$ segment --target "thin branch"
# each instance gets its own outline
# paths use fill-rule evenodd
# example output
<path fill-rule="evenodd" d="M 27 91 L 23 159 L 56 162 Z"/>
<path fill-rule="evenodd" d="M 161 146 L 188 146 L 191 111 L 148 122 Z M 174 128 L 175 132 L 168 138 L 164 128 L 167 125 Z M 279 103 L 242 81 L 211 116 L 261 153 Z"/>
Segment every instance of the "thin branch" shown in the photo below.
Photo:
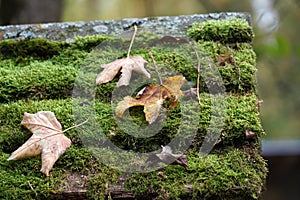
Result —
<path fill-rule="evenodd" d="M 198 52 L 194 46 L 193 45 L 192 43 L 191 45 L 196 55 L 198 65 L 197 63 L 197 67 L 198 74 L 197 81 L 197 86 L 196 91 L 199 105 L 200 104 L 201 104 L 200 96 L 199 91 L 200 93 L 200 85 L 201 69 L 201 63 L 200 58 Z"/>
<path fill-rule="evenodd" d="M 159 74 L 158 68 L 153 56 L 152 52 L 149 52 L 149 54 L 152 60 L 154 67 L 155 65 L 155 70 L 159 79 L 160 83 L 160 85 L 164 85 L 163 84 L 160 73 Z"/>
<path fill-rule="evenodd" d="M 127 58 L 129 58 L 133 43 L 135 39 L 137 31 L 137 27 L 135 24 L 134 28 L 134 32 L 132 36 L 130 44 L 127 55 Z"/>
<path fill-rule="evenodd" d="M 27 181 L 30 188 L 35 194 L 37 197 L 37 192 L 35 191 L 33 187 L 29 181 Z"/>
<path fill-rule="evenodd" d="M 34 189 L 29 181 L 27 181 L 31 190 L 34 191 Z"/>

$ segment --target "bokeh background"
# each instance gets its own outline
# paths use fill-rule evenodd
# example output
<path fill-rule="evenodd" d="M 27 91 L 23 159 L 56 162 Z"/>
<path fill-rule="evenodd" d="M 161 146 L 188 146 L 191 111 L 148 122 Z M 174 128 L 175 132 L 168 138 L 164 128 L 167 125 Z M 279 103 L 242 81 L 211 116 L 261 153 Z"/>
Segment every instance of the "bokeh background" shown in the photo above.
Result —
<path fill-rule="evenodd" d="M 265 194 L 264 199 L 280 200 L 291 199 L 300 199 L 300 107 L 300 93 L 299 89 L 300 77 L 300 22 L 300 0 L 290 0 L 286 1 L 280 0 L 0 0 L 0 25 L 70 21 L 109 20 L 136 17 L 167 16 L 197 14 L 216 12 L 251 12 L 252 22 L 256 36 L 253 46 L 257 54 L 257 64 L 258 72 L 257 76 L 258 84 L 257 90 L 260 98 L 264 100 L 261 109 L 261 117 L 264 128 L 267 133 L 263 148 L 263 154 L 269 162 L 270 171 L 267 184 L 268 190 Z"/>

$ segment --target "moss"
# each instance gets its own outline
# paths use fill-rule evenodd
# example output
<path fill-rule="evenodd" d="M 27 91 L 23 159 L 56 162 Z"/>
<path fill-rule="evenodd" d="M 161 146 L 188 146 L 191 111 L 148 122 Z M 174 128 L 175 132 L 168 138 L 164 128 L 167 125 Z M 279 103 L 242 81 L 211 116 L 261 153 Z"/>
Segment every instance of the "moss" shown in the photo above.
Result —
<path fill-rule="evenodd" d="M 87 191 L 87 195 L 92 199 L 100 199 L 98 200 L 106 199 L 109 195 L 107 191 L 107 189 L 116 185 L 117 185 L 117 181 L 119 180 L 119 175 L 120 177 L 121 173 L 113 169 L 109 168 L 106 167 L 106 168 L 99 173 L 99 172 L 94 176 L 90 179 L 88 184 L 89 190 Z"/>
<path fill-rule="evenodd" d="M 37 39 L 27 40 L 23 39 L 25 40 L 18 40 L 20 41 L 12 40 L 2 40 L 0 43 L 0 52 L 4 57 L 5 58 L 12 58 L 12 57 L 18 60 L 22 60 L 24 57 L 28 57 L 28 56 L 36 58 L 45 59 L 51 58 L 53 56 L 59 54 L 60 50 L 63 46 L 67 45 L 67 43 L 56 42 L 43 39 Z"/>
<path fill-rule="evenodd" d="M 1 177 L 0 198 L 3 199 L 45 199 L 64 191 L 73 190 L 69 187 L 74 183 L 68 183 L 67 180 L 68 176 L 79 173 L 82 177 L 87 176 L 90 180 L 81 179 L 80 182 L 86 182 L 84 189 L 92 188 L 91 189 L 88 194 L 95 197 L 101 193 L 102 195 L 106 194 L 105 185 L 109 184 L 112 179 L 119 176 L 117 172 L 99 163 L 85 148 L 71 147 L 64 155 L 64 156 L 57 161 L 51 173 L 51 177 L 45 177 L 40 171 L 41 166 L 40 157 L 31 158 L 16 162 L 17 161 L 6 161 L 9 155 L 1 152 L 1 163 L 0 168 L 1 172 L 0 177 Z M 99 182 L 100 177 L 104 178 Z"/>
<path fill-rule="evenodd" d="M 85 38 L 79 37 L 75 39 L 74 43 L 58 42 L 43 39 L 23 40 L 19 41 L 9 40 L 0 41 L 0 77 L 0 83 L 2 86 L 0 90 L 0 102 L 6 102 L 21 99 L 59 99 L 69 97 L 71 96 L 72 91 L 77 72 L 83 63 L 89 52 L 100 44 L 105 40 L 109 38 L 108 36 L 90 36 Z"/>
<path fill-rule="evenodd" d="M 126 187 L 134 192 L 138 199 L 147 199 L 147 196 L 156 197 L 150 199 L 236 199 L 257 199 L 260 197 L 263 190 L 267 170 L 265 162 L 259 155 L 250 155 L 240 150 L 234 149 L 229 149 L 217 154 L 211 154 L 203 158 L 199 153 L 191 152 L 189 154 L 189 161 L 188 165 L 189 169 L 186 171 L 183 167 L 170 165 L 165 168 L 158 171 L 142 174 L 133 174 L 125 183 Z"/>
<path fill-rule="evenodd" d="M 210 41 L 214 41 L 224 43 L 251 43 L 253 39 L 254 35 L 252 28 L 250 27 L 248 23 L 245 19 L 235 18 L 234 19 L 222 20 L 209 20 L 204 22 L 196 23 L 188 30 L 187 34 L 192 38 L 197 41 L 199 40 Z"/>
<path fill-rule="evenodd" d="M 5 58 L 0 61 L 0 82 L 2 86 L 0 90 L 0 102 L 7 102 L 20 99 L 59 99 L 66 98 L 71 96 L 75 80 L 78 76 L 78 70 L 84 71 L 84 73 L 90 73 L 92 77 L 99 73 L 100 64 L 109 62 L 111 56 L 111 61 L 118 57 L 122 57 L 125 51 L 107 53 L 101 56 L 103 50 L 97 48 L 91 52 L 91 48 L 104 41 L 104 37 L 89 37 L 86 41 L 82 38 L 78 38 L 73 44 L 55 42 L 51 43 L 50 47 L 55 45 L 61 47 L 57 49 L 56 54 L 45 60 L 36 59 L 32 53 L 25 56 L 20 56 L 27 61 L 21 62 L 16 60 L 13 56 L 9 58 Z M 232 53 L 237 65 L 228 64 L 224 66 L 216 66 L 221 74 L 227 92 L 244 94 L 254 91 L 255 85 L 255 54 L 249 44 L 239 44 L 233 47 L 228 46 L 212 42 L 200 42 L 197 47 L 203 56 L 201 56 L 202 69 L 206 67 L 211 63 L 215 64 L 217 59 L 218 54 L 227 53 Z M 191 48 L 189 45 L 172 47 L 164 46 L 153 47 L 151 51 L 154 56 L 157 63 L 162 77 L 165 77 L 179 73 L 185 76 L 188 81 L 194 86 L 197 78 L 195 58 L 190 54 Z M 111 94 L 115 87 L 115 81 L 97 87 L 97 98 L 108 103 L 111 99 Z M 138 54 L 143 56 L 149 62 L 148 69 L 154 78 L 157 76 L 150 57 L 148 49 L 137 49 L 132 52 L 132 55 Z M 207 85 L 203 76 L 202 75 L 200 86 L 201 92 L 208 92 Z M 27 41 L 36 48 L 41 41 L 39 40 L 34 41 Z M 19 44 L 14 41 L 10 41 L 2 44 L 11 45 Z M 209 82 L 214 83 L 218 77 L 212 76 Z M 209 57 L 212 61 L 206 65 L 205 60 Z M 41 44 L 50 44 L 49 40 Z M 141 46 L 140 41 L 137 41 L 137 46 Z M 22 44 L 26 42 L 22 40 Z M 23 50 L 20 47 L 19 51 Z M 16 52 L 16 55 L 20 53 Z"/>
<path fill-rule="evenodd" d="M 256 105 L 257 99 L 255 95 L 249 96 L 226 97 L 225 102 L 228 106 L 224 115 L 224 127 L 219 125 L 219 121 L 211 121 L 211 117 L 222 111 L 214 110 L 212 115 L 213 106 L 212 102 L 217 100 L 210 95 L 201 95 L 201 103 L 198 114 L 197 110 L 193 111 L 193 105 L 182 102 L 180 106 L 169 111 L 165 122 L 161 124 L 161 129 L 156 135 L 145 138 L 138 138 L 128 134 L 128 132 L 149 135 L 153 129 L 157 129 L 158 124 L 149 125 L 146 130 L 134 124 L 130 123 L 130 119 L 125 116 L 120 122 L 116 123 L 110 103 L 95 102 L 95 108 L 96 114 L 96 122 L 111 141 L 121 148 L 134 151 L 145 152 L 156 150 L 162 145 L 167 145 L 183 128 L 185 131 L 190 130 L 192 121 L 187 118 L 199 115 L 199 122 L 194 124 L 195 128 L 198 132 L 193 143 L 193 148 L 199 149 L 205 136 L 207 135 L 208 129 L 214 128 L 222 130 L 220 138 L 218 141 L 224 145 L 235 146 L 246 140 L 245 132 L 248 130 L 255 132 L 256 136 L 252 139 L 259 139 L 265 134 L 261 126 L 259 115 Z M 11 152 L 23 143 L 31 135 L 32 134 L 20 125 L 24 112 L 35 113 L 40 110 L 49 110 L 55 113 L 58 119 L 66 128 L 74 125 L 74 114 L 72 111 L 72 101 L 68 99 L 64 100 L 22 101 L 9 104 L 4 104 L 0 106 L 0 118 L 1 128 L 0 143 L 4 152 Z M 133 113 L 137 121 L 145 120 L 142 109 L 134 109 Z M 91 110 L 82 108 L 80 112 L 81 122 L 90 117 Z M 67 135 L 75 140 L 80 137 L 73 131 L 67 132 Z M 100 135 L 96 134 L 92 140 L 93 141 L 98 139 Z M 187 133 L 187 138 L 181 138 L 183 141 L 191 139 Z M 116 126 L 121 123 L 123 127 Z M 111 130 L 114 130 L 114 134 L 111 134 Z"/>

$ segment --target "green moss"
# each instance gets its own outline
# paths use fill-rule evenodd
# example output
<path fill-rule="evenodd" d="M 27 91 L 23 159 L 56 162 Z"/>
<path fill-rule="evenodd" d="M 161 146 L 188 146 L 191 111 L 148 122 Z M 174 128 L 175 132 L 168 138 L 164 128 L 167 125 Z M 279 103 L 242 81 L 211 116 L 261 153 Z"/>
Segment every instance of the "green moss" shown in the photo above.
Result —
<path fill-rule="evenodd" d="M 123 51 L 117 52 L 103 52 L 103 50 L 95 48 L 93 52 L 91 49 L 101 43 L 106 38 L 102 37 L 89 37 L 87 38 L 77 38 L 74 43 L 62 43 L 46 41 L 40 39 L 24 41 L 20 44 L 15 41 L 10 41 L 0 42 L 4 46 L 13 46 L 19 50 L 14 53 L 18 56 L 24 47 L 25 50 L 28 45 L 35 46 L 31 49 L 38 49 L 41 43 L 49 48 L 57 47 L 54 54 L 43 57 L 42 53 L 38 54 L 32 53 L 21 55 L 23 61 L 16 59 L 13 53 L 8 59 L 9 53 L 3 50 L 2 54 L 3 58 L 0 62 L 0 83 L 3 87 L 0 88 L 0 102 L 7 102 L 20 99 L 59 99 L 66 98 L 71 96 L 75 80 L 79 69 L 85 73 L 89 73 L 93 78 L 99 71 L 101 64 L 109 62 L 127 53 Z M 201 52 L 201 59 L 202 69 L 213 63 L 218 69 L 227 92 L 244 94 L 255 91 L 255 54 L 249 44 L 238 44 L 234 46 L 222 45 L 221 43 L 207 42 L 201 42 L 197 45 L 197 49 Z M 196 67 L 197 63 L 195 56 L 189 52 L 193 51 L 190 45 L 172 47 L 164 46 L 153 47 L 151 51 L 159 67 L 162 78 L 181 73 L 194 87 L 197 79 Z M 97 98 L 105 102 L 110 102 L 111 98 L 111 94 L 115 87 L 115 83 L 118 78 L 118 76 L 110 83 L 104 84 L 97 87 Z M 132 52 L 132 55 L 141 55 L 149 62 L 148 69 L 155 80 L 157 77 L 148 49 L 137 49 Z M 217 55 L 224 53 L 232 53 L 237 65 L 228 64 L 221 66 L 217 66 Z M 202 75 L 200 85 L 200 92 L 208 92 L 207 83 Z M 212 76 L 208 83 L 214 83 L 219 78 Z M 142 46 L 141 41 L 136 41 L 136 46 Z M 212 61 L 207 64 L 207 57 Z"/>
<path fill-rule="evenodd" d="M 82 178 L 78 181 L 86 187 L 81 189 L 90 189 L 88 193 L 94 200 L 98 195 L 98 199 L 104 199 L 102 198 L 106 193 L 105 186 L 111 183 L 114 178 L 118 177 L 118 172 L 111 169 L 101 164 L 84 148 L 70 147 L 66 152 L 63 157 L 58 160 L 51 171 L 51 177 L 46 177 L 40 172 L 41 164 L 40 157 L 31 158 L 18 161 L 6 161 L 9 155 L 1 152 L 0 169 L 1 171 L 0 176 L 1 180 L 0 187 L 0 199 L 42 199 L 49 198 L 64 191 L 73 190 L 72 186 L 74 183 L 68 181 L 68 177 L 76 175 L 89 178 L 91 180 L 86 180 Z M 87 182 L 84 185 L 83 182 Z"/>
<path fill-rule="evenodd" d="M 0 43 L 0 52 L 3 56 L 5 58 L 10 58 L 12 57 L 18 60 L 22 60 L 24 57 L 28 57 L 28 56 L 36 58 L 45 59 L 51 58 L 52 56 L 57 55 L 59 54 L 60 50 L 64 46 L 68 44 L 66 43 L 56 42 L 43 39 L 33 39 L 31 40 L 2 40 Z"/>
<path fill-rule="evenodd" d="M 7 102 L 20 99 L 59 99 L 72 96 L 71 95 L 77 71 L 81 66 L 91 50 L 110 37 L 106 36 L 90 36 L 85 38 L 79 37 L 75 39 L 74 43 L 58 42 L 43 39 L 23 40 L 19 41 L 11 40 L 6 40 L 0 41 L 0 82 L 1 86 L 0 93 L 0 102 Z"/>
<path fill-rule="evenodd" d="M 220 126 L 219 121 L 211 121 L 212 113 L 212 102 L 217 100 L 210 95 L 201 95 L 201 105 L 198 114 L 197 110 L 193 111 L 194 106 L 183 102 L 179 107 L 170 110 L 167 115 L 166 121 L 161 124 L 162 129 L 154 136 L 145 138 L 138 138 L 127 134 L 129 133 L 150 134 L 153 129 L 157 128 L 158 124 L 149 125 L 146 129 L 141 129 L 145 126 L 139 127 L 134 123 L 130 123 L 131 119 L 125 116 L 118 124 L 122 123 L 122 127 L 117 126 L 110 103 L 96 102 L 95 106 L 96 116 L 96 122 L 111 141 L 121 148 L 142 152 L 146 152 L 158 149 L 162 145 L 166 145 L 182 130 L 188 131 L 192 127 L 188 117 L 194 117 L 199 115 L 199 124 L 195 123 L 195 128 L 198 132 L 193 143 L 193 148 L 198 149 L 201 145 L 204 138 L 207 134 L 208 129 L 215 128 L 223 131 L 218 141 L 225 145 L 231 145 L 236 146 L 246 139 L 245 132 L 249 130 L 256 133 L 255 139 L 260 139 L 264 134 L 259 118 L 259 114 L 256 105 L 257 99 L 255 95 L 249 96 L 229 96 L 224 100 L 227 105 L 224 117 L 224 127 Z M 64 129 L 74 125 L 74 117 L 72 111 L 72 100 L 62 100 L 23 101 L 7 104 L 1 104 L 0 109 L 1 113 L 0 118 L 1 127 L 0 143 L 3 151 L 7 152 L 11 152 L 23 143 L 31 135 L 32 134 L 20 125 L 24 112 L 35 113 L 40 110 L 49 110 L 55 113 L 59 121 L 63 124 Z M 133 114 L 137 121 L 144 120 L 144 114 L 142 109 L 136 109 Z M 82 108 L 81 114 L 82 121 L 90 117 L 91 110 L 85 110 Z M 79 138 L 74 130 L 67 133 L 69 137 Z M 190 139 L 188 134 L 186 139 L 182 138 L 183 141 Z M 223 112 L 214 109 L 214 113 Z M 114 130 L 114 134 L 111 134 L 110 130 Z M 94 137 L 99 138 L 98 133 Z M 185 122 L 181 121 L 185 118 Z"/>
<path fill-rule="evenodd" d="M 197 41 L 199 40 L 210 41 L 215 41 L 223 43 L 251 43 L 253 39 L 254 35 L 252 28 L 250 27 L 248 23 L 245 19 L 235 18 L 234 19 L 222 20 L 209 20 L 204 22 L 196 23 L 188 30 L 187 34 L 192 38 Z"/>
<path fill-rule="evenodd" d="M 127 180 L 125 184 L 127 188 L 134 192 L 134 194 L 141 199 L 151 195 L 152 199 L 229 199 L 257 199 L 260 197 L 263 190 L 267 170 L 265 162 L 259 155 L 250 155 L 240 150 L 230 149 L 217 154 L 211 154 L 204 158 L 199 155 L 201 154 L 190 152 L 189 157 L 188 170 L 186 171 L 183 167 L 171 165 L 158 171 L 144 174 L 134 174 Z"/>
<path fill-rule="evenodd" d="M 90 199 L 94 199 L 101 200 L 106 199 L 109 195 L 107 189 L 116 185 L 120 175 L 121 175 L 121 173 L 113 169 L 105 167 L 104 169 L 96 174 L 89 180 L 88 185 L 89 190 L 87 191 L 87 195 L 88 195 Z"/>

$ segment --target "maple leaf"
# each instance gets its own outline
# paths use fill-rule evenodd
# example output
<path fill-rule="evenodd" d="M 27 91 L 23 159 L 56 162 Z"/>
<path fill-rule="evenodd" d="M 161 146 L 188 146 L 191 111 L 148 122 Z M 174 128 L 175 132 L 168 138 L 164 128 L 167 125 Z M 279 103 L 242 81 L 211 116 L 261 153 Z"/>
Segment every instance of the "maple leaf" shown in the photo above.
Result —
<path fill-rule="evenodd" d="M 117 117 L 121 118 L 126 110 L 131 107 L 136 106 L 144 106 L 144 111 L 147 123 L 152 124 L 156 120 L 159 115 L 161 107 L 165 101 L 170 100 L 169 107 L 176 107 L 179 99 L 183 96 L 183 92 L 180 89 L 186 81 L 184 77 L 180 75 L 175 76 L 167 78 L 163 81 L 162 85 L 156 84 L 151 84 L 147 86 L 138 94 L 136 98 L 134 98 L 127 96 L 121 101 L 118 104 L 115 111 Z"/>
<path fill-rule="evenodd" d="M 121 69 L 121 77 L 118 82 L 117 87 L 130 85 L 129 84 L 131 77 L 133 71 L 137 73 L 141 74 L 148 78 L 151 78 L 151 76 L 144 67 L 145 67 L 148 62 L 138 55 L 139 56 L 130 56 L 125 58 L 119 59 L 116 60 L 108 64 L 104 64 L 100 66 L 105 69 L 100 73 L 97 75 L 96 82 L 97 85 L 111 81 L 117 74 Z"/>
<path fill-rule="evenodd" d="M 137 32 L 137 26 L 134 26 L 134 30 L 129 47 L 126 58 L 118 59 L 110 63 L 101 65 L 101 67 L 105 69 L 100 73 L 97 76 L 96 81 L 96 85 L 97 85 L 111 81 L 117 74 L 120 70 L 121 68 L 121 77 L 117 84 L 117 87 L 130 85 L 129 84 L 131 77 L 133 71 L 143 75 L 147 77 L 148 78 L 152 77 L 151 76 L 144 67 L 149 63 L 140 56 L 130 56 L 131 49 Z"/>
<path fill-rule="evenodd" d="M 41 172 L 48 176 L 50 175 L 50 171 L 57 160 L 66 150 L 66 149 L 70 147 L 71 143 L 70 139 L 66 137 L 63 133 L 61 125 L 56 118 L 53 112 L 47 111 L 41 111 L 35 114 L 30 114 L 25 112 L 21 124 L 28 128 L 33 134 L 24 144 L 11 154 L 8 160 L 16 160 L 41 154 L 42 160 L 42 165 Z"/>

